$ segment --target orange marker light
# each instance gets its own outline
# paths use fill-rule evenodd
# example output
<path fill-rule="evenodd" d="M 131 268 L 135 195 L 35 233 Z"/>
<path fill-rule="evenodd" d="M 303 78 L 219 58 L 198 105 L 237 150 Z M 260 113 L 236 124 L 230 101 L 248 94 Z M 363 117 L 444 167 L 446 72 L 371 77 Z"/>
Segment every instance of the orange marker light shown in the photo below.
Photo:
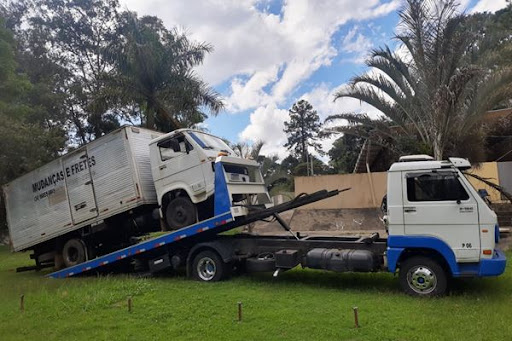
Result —
<path fill-rule="evenodd" d="M 486 229 L 482 229 L 482 233 L 488 233 L 488 230 Z"/>
<path fill-rule="evenodd" d="M 228 156 L 228 154 L 224 152 L 220 152 L 219 151 L 218 156 Z"/>
<path fill-rule="evenodd" d="M 492 250 L 486 249 L 487 250 L 483 250 L 483 254 L 486 255 L 492 255 Z"/>

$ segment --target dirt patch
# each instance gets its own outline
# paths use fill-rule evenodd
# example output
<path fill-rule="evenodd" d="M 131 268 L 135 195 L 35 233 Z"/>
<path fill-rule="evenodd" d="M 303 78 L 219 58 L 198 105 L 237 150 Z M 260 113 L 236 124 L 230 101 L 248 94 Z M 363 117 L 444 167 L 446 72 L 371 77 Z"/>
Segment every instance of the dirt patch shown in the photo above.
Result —
<path fill-rule="evenodd" d="M 316 209 L 314 210 L 300 209 L 288 211 L 280 214 L 281 218 L 287 223 L 294 232 L 312 232 L 316 233 L 321 232 L 325 232 L 341 234 L 365 234 L 377 231 L 384 231 L 384 226 L 381 220 L 381 214 L 379 210 L 373 208 L 371 209 Z M 277 221 L 259 222 L 254 225 L 253 232 L 258 234 L 277 233 L 282 233 L 283 229 Z"/>

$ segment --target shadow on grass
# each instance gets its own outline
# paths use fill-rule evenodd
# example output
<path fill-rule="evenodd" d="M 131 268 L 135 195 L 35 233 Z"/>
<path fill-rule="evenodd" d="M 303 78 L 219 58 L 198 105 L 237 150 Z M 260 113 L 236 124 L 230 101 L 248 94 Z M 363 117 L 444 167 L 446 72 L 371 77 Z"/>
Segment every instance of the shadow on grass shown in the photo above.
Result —
<path fill-rule="evenodd" d="M 244 280 L 283 286 L 294 286 L 298 284 L 312 288 L 326 288 L 338 290 L 347 290 L 362 291 L 370 293 L 403 293 L 398 280 L 398 274 L 394 275 L 390 273 L 333 273 L 307 269 L 305 270 L 293 270 L 279 275 L 278 278 L 273 278 L 271 273 L 262 273 L 248 274 L 241 276 Z M 484 278 L 452 279 L 449 284 L 450 288 L 447 295 L 453 297 L 461 296 L 468 297 L 472 296 L 477 297 L 484 296 L 498 299 L 509 296 L 510 279 L 502 277 L 500 278 Z"/>
<path fill-rule="evenodd" d="M 276 278 L 272 277 L 272 273 L 258 273 L 248 274 L 239 276 L 245 280 L 280 286 L 295 286 L 299 285 L 314 288 L 323 288 L 339 290 L 350 290 L 372 292 L 399 292 L 398 281 L 392 274 L 382 273 L 337 273 L 306 269 L 296 269 L 281 274 Z"/>

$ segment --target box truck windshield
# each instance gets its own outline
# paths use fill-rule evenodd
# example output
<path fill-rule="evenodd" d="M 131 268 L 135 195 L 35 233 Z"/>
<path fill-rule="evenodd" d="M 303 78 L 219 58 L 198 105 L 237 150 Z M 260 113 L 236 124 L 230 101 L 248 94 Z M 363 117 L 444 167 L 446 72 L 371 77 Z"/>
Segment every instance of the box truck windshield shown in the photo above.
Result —
<path fill-rule="evenodd" d="M 223 141 L 219 138 L 204 133 L 196 132 L 189 132 L 190 136 L 204 149 L 226 152 L 230 155 L 234 154 L 233 150 Z"/>

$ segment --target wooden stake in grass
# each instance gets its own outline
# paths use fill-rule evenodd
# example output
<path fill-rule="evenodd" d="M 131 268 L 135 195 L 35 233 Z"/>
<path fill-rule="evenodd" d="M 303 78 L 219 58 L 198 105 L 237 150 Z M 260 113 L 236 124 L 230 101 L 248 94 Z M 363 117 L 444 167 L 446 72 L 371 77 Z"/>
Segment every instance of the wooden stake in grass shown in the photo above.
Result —
<path fill-rule="evenodd" d="M 238 302 L 238 322 L 241 322 L 242 320 L 242 302 Z"/>
<path fill-rule="evenodd" d="M 128 297 L 127 304 L 128 308 L 128 312 L 131 313 L 132 311 L 132 298 L 130 297 Z"/>
<path fill-rule="evenodd" d="M 358 307 L 353 307 L 354 314 L 355 328 L 359 328 L 358 315 Z"/>
<path fill-rule="evenodd" d="M 20 297 L 20 311 L 23 312 L 24 312 L 24 297 L 23 293 Z"/>

